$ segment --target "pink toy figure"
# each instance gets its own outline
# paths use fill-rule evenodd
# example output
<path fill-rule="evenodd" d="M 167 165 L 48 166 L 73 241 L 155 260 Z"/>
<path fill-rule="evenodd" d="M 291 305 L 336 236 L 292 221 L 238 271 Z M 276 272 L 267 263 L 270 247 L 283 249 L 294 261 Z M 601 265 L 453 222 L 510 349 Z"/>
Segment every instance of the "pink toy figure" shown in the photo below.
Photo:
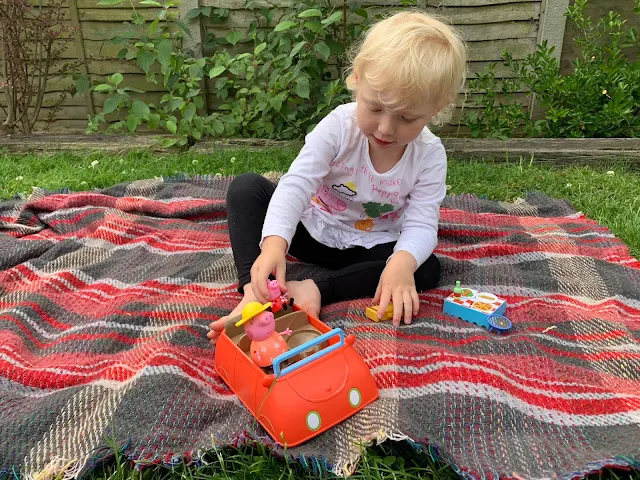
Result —
<path fill-rule="evenodd" d="M 262 305 L 258 302 L 250 302 L 243 308 L 242 315 L 242 319 L 236 323 L 236 327 L 244 324 L 244 329 L 247 336 L 251 339 L 250 352 L 251 359 L 260 367 L 268 367 L 272 365 L 276 356 L 288 351 L 288 347 L 282 335 L 289 335 L 293 332 L 288 328 L 281 334 L 275 331 L 275 319 L 274 314 L 270 311 L 271 303 L 267 303 Z"/>
<path fill-rule="evenodd" d="M 288 300 L 282 293 L 277 280 L 267 280 L 267 286 L 269 294 L 269 299 L 272 303 L 272 310 L 275 314 L 282 309 L 287 310 L 288 306 L 292 307 L 294 303 L 294 299 L 292 298 Z"/>
<path fill-rule="evenodd" d="M 269 292 L 269 296 L 270 300 L 272 300 L 280 296 L 281 294 L 281 290 L 279 286 L 279 284 L 277 280 L 268 280 L 267 283 L 268 290 Z"/>

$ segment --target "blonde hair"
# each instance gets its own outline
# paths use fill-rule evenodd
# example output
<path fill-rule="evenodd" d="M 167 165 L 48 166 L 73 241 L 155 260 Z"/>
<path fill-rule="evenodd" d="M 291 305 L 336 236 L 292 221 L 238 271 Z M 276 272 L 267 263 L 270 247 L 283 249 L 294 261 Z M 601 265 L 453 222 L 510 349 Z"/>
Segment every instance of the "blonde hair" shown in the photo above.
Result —
<path fill-rule="evenodd" d="M 456 96 L 464 84 L 466 77 L 467 52 L 464 42 L 452 28 L 434 17 L 423 12 L 413 10 L 397 13 L 375 24 L 366 34 L 359 44 L 354 45 L 350 53 L 350 66 L 347 72 L 346 86 L 355 93 L 356 87 L 355 75 L 365 78 L 372 88 L 379 92 L 379 99 L 389 110 L 398 111 L 417 105 L 434 105 L 440 110 L 430 123 L 442 123 L 451 113 Z"/>

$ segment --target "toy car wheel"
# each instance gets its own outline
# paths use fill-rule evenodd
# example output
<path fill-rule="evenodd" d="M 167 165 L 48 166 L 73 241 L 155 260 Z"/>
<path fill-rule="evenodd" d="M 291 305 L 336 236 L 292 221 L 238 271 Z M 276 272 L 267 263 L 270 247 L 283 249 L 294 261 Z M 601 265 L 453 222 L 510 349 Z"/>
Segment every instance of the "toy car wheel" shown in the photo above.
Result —
<path fill-rule="evenodd" d="M 506 317 L 502 315 L 492 315 L 488 317 L 488 322 L 491 328 L 491 330 L 495 330 L 499 332 L 508 331 L 512 326 L 512 322 Z"/>

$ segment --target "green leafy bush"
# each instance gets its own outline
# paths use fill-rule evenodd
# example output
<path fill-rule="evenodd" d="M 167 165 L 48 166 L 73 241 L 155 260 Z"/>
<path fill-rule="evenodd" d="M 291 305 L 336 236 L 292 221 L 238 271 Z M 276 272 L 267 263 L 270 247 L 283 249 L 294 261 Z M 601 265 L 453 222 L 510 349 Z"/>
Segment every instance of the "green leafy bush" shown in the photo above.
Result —
<path fill-rule="evenodd" d="M 526 115 L 522 104 L 513 100 L 513 94 L 522 88 L 519 79 L 505 78 L 499 81 L 496 77 L 496 64 L 491 64 L 469 81 L 469 91 L 479 93 L 479 108 L 466 111 L 465 123 L 473 137 L 482 137 L 508 139 L 516 129 L 526 121 Z"/>
<path fill-rule="evenodd" d="M 93 87 L 94 91 L 108 93 L 102 112 L 90 119 L 88 132 L 96 131 L 101 124 L 107 124 L 107 115 L 126 111 L 126 116 L 108 125 L 108 130 L 135 132 L 142 123 L 152 130 L 159 128 L 176 135 L 163 141 L 166 146 L 191 144 L 205 136 L 213 136 L 225 133 L 232 134 L 233 130 L 228 123 L 225 128 L 225 115 L 219 113 L 207 114 L 205 110 L 205 98 L 202 86 L 208 61 L 204 58 L 192 58 L 181 49 L 181 40 L 188 31 L 188 27 L 178 19 L 172 9 L 177 3 L 172 0 L 165 0 L 161 3 L 154 0 L 142 0 L 142 4 L 161 7 L 153 21 L 148 22 L 134 10 L 132 23 L 126 33 L 114 37 L 113 42 L 124 45 L 118 55 L 122 59 L 133 61 L 145 72 L 147 81 L 162 85 L 166 92 L 158 104 L 132 98 L 130 92 L 145 93 L 137 89 L 120 85 L 125 77 L 117 72 L 106 81 Z M 119 5 L 123 0 L 100 0 L 100 5 Z M 225 12 L 219 8 L 215 14 L 223 17 Z M 207 14 L 201 9 L 195 9 L 196 15 Z"/>
<path fill-rule="evenodd" d="M 218 108 L 229 112 L 237 122 L 236 134 L 242 136 L 271 137 L 286 139 L 298 137 L 306 133 L 333 108 L 349 99 L 350 95 L 338 74 L 341 67 L 339 60 L 345 49 L 360 32 L 361 24 L 347 22 L 345 17 L 350 11 L 366 20 L 369 13 L 355 4 L 338 8 L 330 2 L 322 5 L 312 0 L 298 2 L 295 8 L 287 11 L 274 23 L 274 9 L 257 8 L 252 1 L 246 6 L 256 13 L 257 20 L 251 24 L 248 35 L 252 48 L 251 52 L 232 54 L 225 50 L 213 54 L 210 77 L 215 78 L 215 94 L 221 103 Z M 240 39 L 239 35 L 231 41 Z"/>
<path fill-rule="evenodd" d="M 105 124 L 109 130 L 135 132 L 141 125 L 174 133 L 175 138 L 166 139 L 165 144 L 189 145 L 205 136 L 215 137 L 220 135 L 286 139 L 299 138 L 312 129 L 322 117 L 351 96 L 340 77 L 342 56 L 345 50 L 367 24 L 369 13 L 355 2 L 338 4 L 305 0 L 288 9 L 262 8 L 251 0 L 246 2 L 246 8 L 255 14 L 256 21 L 251 24 L 247 35 L 232 30 L 222 39 L 207 35 L 204 49 L 214 49 L 212 55 L 194 59 L 181 49 L 181 41 L 189 30 L 175 15 L 176 0 L 144 0 L 140 3 L 162 8 L 153 21 L 146 21 L 135 13 L 129 32 L 114 37 L 113 41 L 124 45 L 118 56 L 125 60 L 135 61 L 145 73 L 148 81 L 162 85 L 168 92 L 157 105 L 134 97 L 139 90 L 126 86 L 120 73 L 93 87 L 94 91 L 109 94 L 102 111 L 90 119 L 89 132 L 95 131 Z M 216 23 L 224 23 L 229 10 L 200 7 L 187 12 L 186 19 L 207 16 Z M 207 78 L 214 79 L 212 92 L 218 104 L 207 107 L 204 85 Z M 100 0 L 101 5 L 119 5 L 124 0 Z M 118 120 L 110 124 L 109 119 L 116 116 Z"/>
<path fill-rule="evenodd" d="M 554 49 L 544 42 L 531 54 L 521 61 L 515 61 L 507 50 L 502 53 L 504 64 L 516 75 L 516 80 L 509 85 L 509 89 L 527 89 L 534 93 L 536 103 L 542 110 L 544 117 L 535 121 L 524 115 L 520 116 L 510 104 L 487 103 L 488 111 L 480 115 L 467 114 L 464 121 L 474 136 L 500 137 L 513 136 L 515 124 L 524 122 L 524 132 L 531 136 L 556 137 L 640 137 L 640 63 L 637 58 L 633 61 L 626 53 L 628 48 L 640 48 L 640 40 L 636 29 L 626 27 L 626 21 L 617 13 L 612 11 L 594 24 L 585 14 L 587 0 L 577 0 L 566 12 L 568 20 L 574 24 L 578 33 L 575 40 L 582 53 L 573 63 L 573 71 L 567 75 L 561 75 L 558 61 L 553 55 Z M 498 91 L 498 84 L 490 69 L 479 74 L 473 86 L 491 91 Z M 640 0 L 636 0 L 635 14 L 640 14 Z M 495 95 L 488 95 L 487 102 L 495 101 Z"/>

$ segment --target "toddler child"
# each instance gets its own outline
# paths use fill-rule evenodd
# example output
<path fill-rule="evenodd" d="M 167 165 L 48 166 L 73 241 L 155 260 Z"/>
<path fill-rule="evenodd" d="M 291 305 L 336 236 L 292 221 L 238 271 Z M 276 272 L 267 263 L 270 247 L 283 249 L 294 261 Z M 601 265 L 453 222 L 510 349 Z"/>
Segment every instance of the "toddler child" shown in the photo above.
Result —
<path fill-rule="evenodd" d="M 426 125 L 442 118 L 448 111 L 465 80 L 466 52 L 464 44 L 452 28 L 421 11 L 396 13 L 372 27 L 355 53 L 347 80 L 347 87 L 354 92 L 356 101 L 336 107 L 306 136 L 303 148 L 277 186 L 262 176 L 251 173 L 238 176 L 229 187 L 227 201 L 229 234 L 243 298 L 230 315 L 210 324 L 209 340 L 214 344 L 229 317 L 238 315 L 249 301 L 269 302 L 268 279 L 271 274 L 287 294 L 312 315 L 318 316 L 321 305 L 356 298 L 372 297 L 382 316 L 389 302 L 393 303 L 393 325 L 398 326 L 402 318 L 408 324 L 419 309 L 418 291 L 434 288 L 439 280 L 440 264 L 433 252 L 436 247 L 440 205 L 445 195 L 447 163 L 444 146 Z M 296 258 L 332 270 L 325 280 L 285 281 L 286 253 Z"/>

